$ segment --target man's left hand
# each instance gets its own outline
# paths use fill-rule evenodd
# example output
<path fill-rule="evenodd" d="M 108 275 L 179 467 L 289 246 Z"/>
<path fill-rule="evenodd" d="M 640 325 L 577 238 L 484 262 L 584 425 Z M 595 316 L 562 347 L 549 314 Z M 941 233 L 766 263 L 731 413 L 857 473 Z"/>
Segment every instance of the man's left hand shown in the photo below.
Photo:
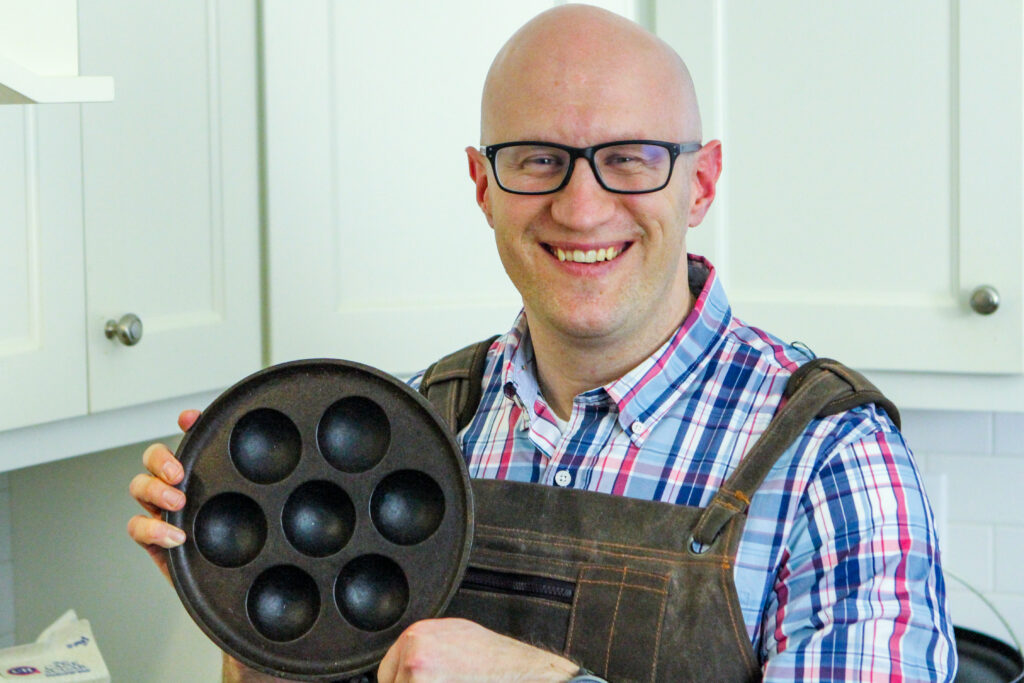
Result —
<path fill-rule="evenodd" d="M 563 683 L 574 676 L 579 667 L 568 659 L 491 631 L 471 621 L 452 618 L 417 621 L 405 630 L 384 656 L 377 673 L 378 683 L 422 683 L 440 681 L 495 681 L 510 682 L 529 681 Z"/>

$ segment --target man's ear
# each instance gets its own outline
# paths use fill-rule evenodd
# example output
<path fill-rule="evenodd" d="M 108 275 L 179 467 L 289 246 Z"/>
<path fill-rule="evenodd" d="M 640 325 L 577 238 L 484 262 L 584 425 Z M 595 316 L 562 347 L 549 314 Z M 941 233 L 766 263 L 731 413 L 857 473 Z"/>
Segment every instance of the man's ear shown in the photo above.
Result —
<path fill-rule="evenodd" d="M 701 223 L 710 207 L 716 194 L 716 185 L 722 170 L 722 158 L 721 141 L 713 140 L 703 146 L 697 153 L 690 181 L 691 185 L 690 208 L 688 226 L 693 227 Z"/>
<path fill-rule="evenodd" d="M 467 146 L 466 151 L 469 167 L 469 174 L 475 185 L 476 191 L 476 200 L 478 205 L 484 213 L 489 225 L 493 228 L 493 220 L 488 198 L 489 180 L 487 173 L 487 161 L 477 148 Z"/>

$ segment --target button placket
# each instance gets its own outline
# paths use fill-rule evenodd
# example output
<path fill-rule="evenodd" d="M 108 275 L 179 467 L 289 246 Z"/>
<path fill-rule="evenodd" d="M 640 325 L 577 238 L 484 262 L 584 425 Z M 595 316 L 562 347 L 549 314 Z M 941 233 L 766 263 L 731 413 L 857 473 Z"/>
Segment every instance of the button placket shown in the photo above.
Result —
<path fill-rule="evenodd" d="M 562 457 L 571 441 L 572 426 L 578 406 L 574 403 L 565 431 L 561 433 L 549 461 L 544 477 L 547 483 L 562 487 L 571 487 L 575 480 L 575 475 L 571 470 L 561 465 Z"/>

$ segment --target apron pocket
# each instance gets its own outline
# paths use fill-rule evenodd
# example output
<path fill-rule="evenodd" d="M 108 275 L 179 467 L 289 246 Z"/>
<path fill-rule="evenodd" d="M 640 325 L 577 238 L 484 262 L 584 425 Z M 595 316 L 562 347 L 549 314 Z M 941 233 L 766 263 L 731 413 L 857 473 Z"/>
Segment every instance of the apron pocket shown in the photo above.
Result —
<path fill-rule="evenodd" d="M 494 631 L 540 647 L 558 652 L 564 651 L 575 587 L 573 582 L 547 576 L 494 570 L 475 567 L 468 567 L 462 583 L 443 616 L 468 619 Z"/>
<path fill-rule="evenodd" d="M 629 568 L 594 565 L 582 565 L 577 582 L 566 644 L 566 654 L 613 681 L 654 681 L 670 574 L 647 572 Z"/>

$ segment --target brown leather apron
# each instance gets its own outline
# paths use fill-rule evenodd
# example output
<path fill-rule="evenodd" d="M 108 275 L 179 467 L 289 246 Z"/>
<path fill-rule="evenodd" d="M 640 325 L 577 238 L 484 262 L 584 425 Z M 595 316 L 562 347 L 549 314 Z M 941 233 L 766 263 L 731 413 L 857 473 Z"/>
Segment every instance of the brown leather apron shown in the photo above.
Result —
<path fill-rule="evenodd" d="M 576 490 L 489 480 L 473 481 L 476 516 L 474 543 L 466 576 L 446 614 L 468 618 L 501 633 L 555 650 L 611 681 L 748 681 L 760 677 L 760 669 L 744 625 L 733 580 L 733 562 L 745 517 L 735 515 L 709 550 L 700 555 L 691 548 L 691 535 L 702 509 Z"/>
<path fill-rule="evenodd" d="M 826 416 L 872 400 L 882 405 L 898 425 L 898 412 L 866 379 L 835 362 L 820 358 L 796 372 L 786 388 L 787 402 L 705 509 L 539 485 L 489 480 L 474 480 L 475 535 L 467 573 L 446 614 L 470 619 L 498 632 L 561 653 L 613 682 L 750 681 L 761 679 L 761 668 L 746 631 L 733 578 L 734 563 L 750 500 L 775 462 L 815 416 Z"/>

